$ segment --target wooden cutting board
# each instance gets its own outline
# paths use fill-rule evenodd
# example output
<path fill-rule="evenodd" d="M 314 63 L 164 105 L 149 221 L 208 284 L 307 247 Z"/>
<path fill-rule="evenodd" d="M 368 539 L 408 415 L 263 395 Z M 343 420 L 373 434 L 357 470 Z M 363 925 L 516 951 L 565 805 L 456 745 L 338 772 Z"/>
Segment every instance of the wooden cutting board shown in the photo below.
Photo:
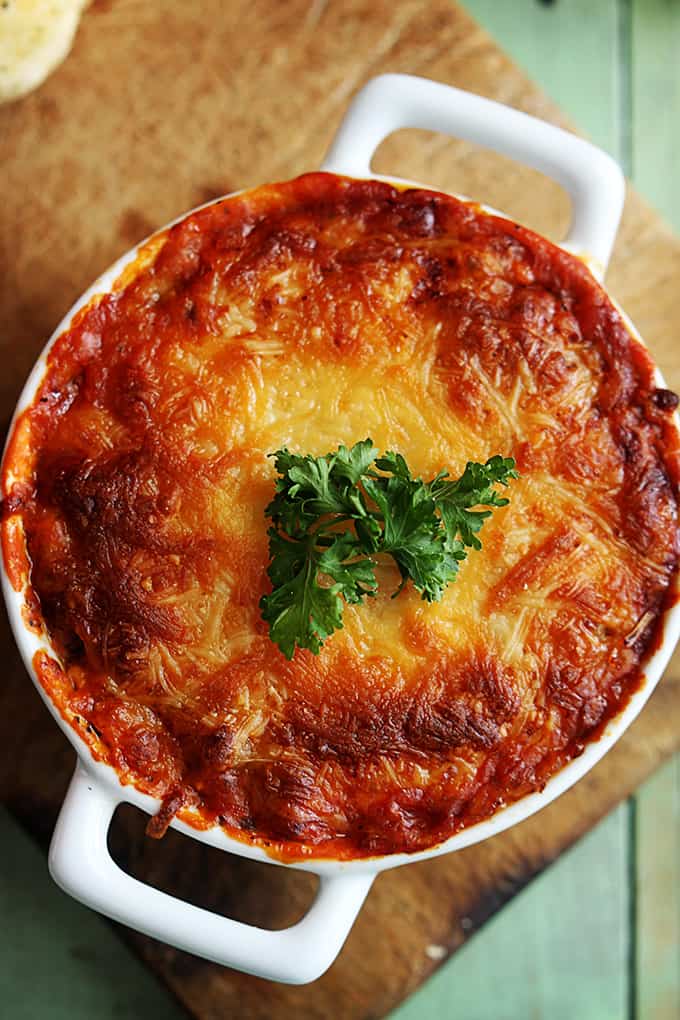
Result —
<path fill-rule="evenodd" d="M 241 0 L 186 3 L 179 0 L 95 0 L 83 20 L 72 55 L 40 91 L 0 111 L 0 160 L 3 201 L 0 216 L 0 418 L 6 421 L 33 359 L 63 313 L 91 280 L 132 243 L 187 208 L 230 190 L 317 167 L 352 94 L 367 78 L 386 69 L 421 74 L 485 94 L 562 124 L 564 119 L 463 11 L 445 0 L 313 0 Z M 283 987 L 222 969 L 122 929 L 122 933 L 197 1018 L 380 1018 L 401 1001 L 496 910 L 641 782 L 680 742 L 680 659 L 677 655 L 643 715 L 606 759 L 570 793 L 514 830 L 458 854 L 386 873 L 378 879 L 339 959 L 326 976 L 310 987 Z M 144 818 L 125 807 L 115 820 L 110 843 L 117 860 L 138 877 L 233 917 L 272 927 L 283 927 L 301 914 L 313 891 L 312 877 L 227 856 L 171 832 L 161 844 L 143 838 Z M 46 846 L 73 766 L 74 754 L 28 682 L 3 619 L 0 646 L 5 665 L 0 700 L 0 795 L 29 831 Z M 388 139 L 378 154 L 375 169 L 426 181 L 487 201 L 557 239 L 567 223 L 568 203 L 556 185 L 503 159 L 442 137 L 408 131 Z M 680 244 L 635 194 L 630 195 L 608 283 L 645 335 L 671 385 L 680 389 L 679 310 Z"/>

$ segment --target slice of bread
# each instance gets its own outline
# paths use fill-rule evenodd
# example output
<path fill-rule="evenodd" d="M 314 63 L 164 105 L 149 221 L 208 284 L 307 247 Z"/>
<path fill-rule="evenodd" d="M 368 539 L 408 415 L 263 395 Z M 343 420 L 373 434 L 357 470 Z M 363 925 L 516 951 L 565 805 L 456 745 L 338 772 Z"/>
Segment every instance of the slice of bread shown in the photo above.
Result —
<path fill-rule="evenodd" d="M 0 0 L 0 103 L 21 97 L 41 84 L 52 70 L 61 62 L 70 50 L 82 11 L 88 0 Z"/>

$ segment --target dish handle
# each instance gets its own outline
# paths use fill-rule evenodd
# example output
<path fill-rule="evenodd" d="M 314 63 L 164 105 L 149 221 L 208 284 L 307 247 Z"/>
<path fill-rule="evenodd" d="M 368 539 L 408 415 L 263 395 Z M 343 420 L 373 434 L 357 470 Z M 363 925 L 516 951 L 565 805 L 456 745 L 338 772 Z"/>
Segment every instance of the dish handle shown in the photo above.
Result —
<path fill-rule="evenodd" d="M 489 148 L 536 169 L 557 181 L 569 193 L 572 203 L 572 218 L 569 233 L 561 245 L 576 254 L 593 259 L 602 276 L 608 264 L 620 220 L 625 192 L 625 181 L 620 167 L 609 155 L 585 140 L 546 122 L 495 101 L 431 80 L 403 74 L 384 74 L 369 81 L 358 93 L 349 107 L 323 164 L 322 170 L 362 177 L 371 175 L 371 160 L 379 144 L 392 132 L 407 127 L 442 132 Z"/>
<path fill-rule="evenodd" d="M 278 931 L 262 929 L 218 915 L 162 892 L 128 875 L 112 860 L 107 847 L 108 830 L 114 811 L 122 799 L 92 777 L 79 761 L 54 831 L 49 857 L 50 873 L 59 886 L 72 896 L 109 917 L 154 938 L 214 962 L 272 980 L 299 985 L 315 980 L 332 964 L 344 942 L 370 888 L 375 875 L 362 872 L 320 877 L 319 892 L 307 914 L 292 927 Z"/>

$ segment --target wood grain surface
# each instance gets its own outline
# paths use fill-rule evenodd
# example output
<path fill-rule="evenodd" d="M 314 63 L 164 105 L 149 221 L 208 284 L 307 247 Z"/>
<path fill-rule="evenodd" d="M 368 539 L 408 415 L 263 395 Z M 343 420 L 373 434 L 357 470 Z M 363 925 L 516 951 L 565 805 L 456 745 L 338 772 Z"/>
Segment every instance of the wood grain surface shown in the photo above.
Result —
<path fill-rule="evenodd" d="M 283 177 L 317 167 L 351 96 L 365 80 L 384 69 L 415 72 L 485 94 L 556 122 L 563 119 L 463 11 L 443 0 L 312 2 L 264 0 L 186 4 L 175 0 L 100 0 L 86 13 L 71 56 L 39 92 L 0 111 L 0 162 L 4 197 L 0 225 L 0 416 L 7 421 L 23 379 L 57 320 L 95 276 L 136 240 L 190 206 L 237 187 Z M 207 1018 L 377 1018 L 385 1015 L 511 896 L 641 782 L 680 743 L 680 660 L 676 657 L 642 717 L 595 771 L 559 801 L 508 833 L 454 855 L 380 876 L 336 965 L 313 986 L 295 988 L 276 985 L 217 967 L 128 932 L 123 933 L 196 1017 Z M 172 832 L 160 845 L 143 838 L 143 817 L 128 807 L 120 810 L 111 834 L 111 847 L 119 862 L 138 877 L 235 918 L 278 928 L 299 917 L 314 891 L 310 876 L 228 857 Z M 73 764 L 73 752 L 50 719 L 25 675 L 4 620 L 0 632 L 6 679 L 0 691 L 0 797 L 43 845 L 47 843 Z M 568 218 L 568 203 L 556 184 L 498 157 L 444 137 L 409 130 L 382 145 L 374 169 L 424 180 L 489 202 L 553 237 L 560 238 Z M 609 278 L 611 289 L 638 324 L 672 386 L 680 387 L 677 294 L 680 289 L 680 244 L 638 197 L 631 193 Z"/>

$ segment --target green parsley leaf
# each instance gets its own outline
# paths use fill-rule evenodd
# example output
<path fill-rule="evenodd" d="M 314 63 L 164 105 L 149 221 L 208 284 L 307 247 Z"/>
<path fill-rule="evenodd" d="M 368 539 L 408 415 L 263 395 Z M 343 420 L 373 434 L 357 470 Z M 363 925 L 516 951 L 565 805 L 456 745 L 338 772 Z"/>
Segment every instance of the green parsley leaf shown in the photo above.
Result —
<path fill-rule="evenodd" d="M 260 599 L 261 616 L 269 625 L 270 637 L 290 660 L 298 646 L 318 653 L 325 639 L 342 626 L 343 602 L 357 604 L 376 593 L 375 556 L 389 556 L 396 564 L 403 580 L 394 598 L 409 580 L 428 602 L 440 600 L 447 585 L 454 580 L 468 548 L 482 548 L 477 535 L 492 511 L 475 507 L 502 507 L 509 502 L 495 490 L 518 476 L 513 458 L 492 457 L 484 464 L 469 462 L 460 478 L 452 479 L 444 469 L 429 483 L 413 476 L 403 455 L 388 451 L 380 458 L 370 438 L 349 447 L 339 446 L 337 450 L 322 457 L 294 454 L 283 448 L 274 455 L 278 477 L 274 497 L 265 510 L 273 523 L 268 532 L 270 557 L 268 572 L 273 591 Z"/>
<path fill-rule="evenodd" d="M 342 626 L 342 605 L 340 597 L 334 587 L 322 587 L 317 583 L 318 571 L 318 559 L 313 548 L 307 544 L 284 539 L 270 532 L 270 546 L 273 550 L 275 569 L 269 573 L 280 579 L 280 584 L 261 600 L 261 615 L 269 625 L 270 639 L 276 643 L 287 658 L 292 659 L 296 645 L 309 649 L 317 655 L 324 639 Z M 289 550 L 281 547 L 281 543 L 302 547 Z M 284 579 L 286 563 L 290 566 L 290 575 Z"/>
<path fill-rule="evenodd" d="M 334 474 L 338 477 L 344 477 L 353 485 L 357 484 L 361 478 L 373 464 L 378 452 L 369 438 L 356 444 L 350 449 L 342 445 L 338 449 L 333 461 Z"/>
<path fill-rule="evenodd" d="M 272 527 L 269 531 L 271 561 L 268 573 L 273 585 L 273 591 L 261 599 L 261 616 L 270 626 L 270 636 L 288 659 L 292 658 L 296 644 L 317 654 L 325 638 L 342 626 L 342 597 L 349 603 L 360 603 L 366 595 L 373 595 L 377 587 L 373 561 L 367 557 L 353 559 L 359 551 L 357 539 L 347 531 L 328 538 L 329 544 L 324 548 L 314 545 L 314 535 L 302 541 L 284 537 Z"/>
<path fill-rule="evenodd" d="M 395 470 L 399 471 L 398 475 L 367 477 L 364 481 L 365 490 L 381 512 L 383 523 L 383 532 L 376 551 L 391 555 L 399 567 L 403 584 L 410 578 L 428 602 L 440 599 L 446 584 L 455 576 L 457 564 L 448 551 L 435 510 L 435 505 L 424 482 L 412 479 L 403 458 L 399 457 L 400 463 L 395 461 Z"/>
<path fill-rule="evenodd" d="M 369 439 L 356 444 L 350 451 L 343 445 L 334 453 L 319 458 L 292 454 L 285 448 L 275 454 L 275 465 L 280 477 L 277 481 L 275 496 L 264 512 L 291 536 L 300 536 L 319 518 L 330 514 L 368 519 L 369 515 L 357 482 L 373 461 L 377 452 Z"/>
<path fill-rule="evenodd" d="M 458 480 L 450 480 L 447 472 L 440 472 L 429 487 L 430 493 L 442 517 L 449 541 L 454 541 L 457 534 L 464 545 L 479 550 L 482 544 L 477 537 L 485 519 L 491 516 L 491 511 L 471 511 L 469 507 L 480 506 L 503 507 L 510 501 L 499 495 L 493 486 L 500 484 L 507 487 L 510 480 L 519 478 L 514 459 L 494 456 L 485 463 L 468 462 L 463 474 Z"/>

